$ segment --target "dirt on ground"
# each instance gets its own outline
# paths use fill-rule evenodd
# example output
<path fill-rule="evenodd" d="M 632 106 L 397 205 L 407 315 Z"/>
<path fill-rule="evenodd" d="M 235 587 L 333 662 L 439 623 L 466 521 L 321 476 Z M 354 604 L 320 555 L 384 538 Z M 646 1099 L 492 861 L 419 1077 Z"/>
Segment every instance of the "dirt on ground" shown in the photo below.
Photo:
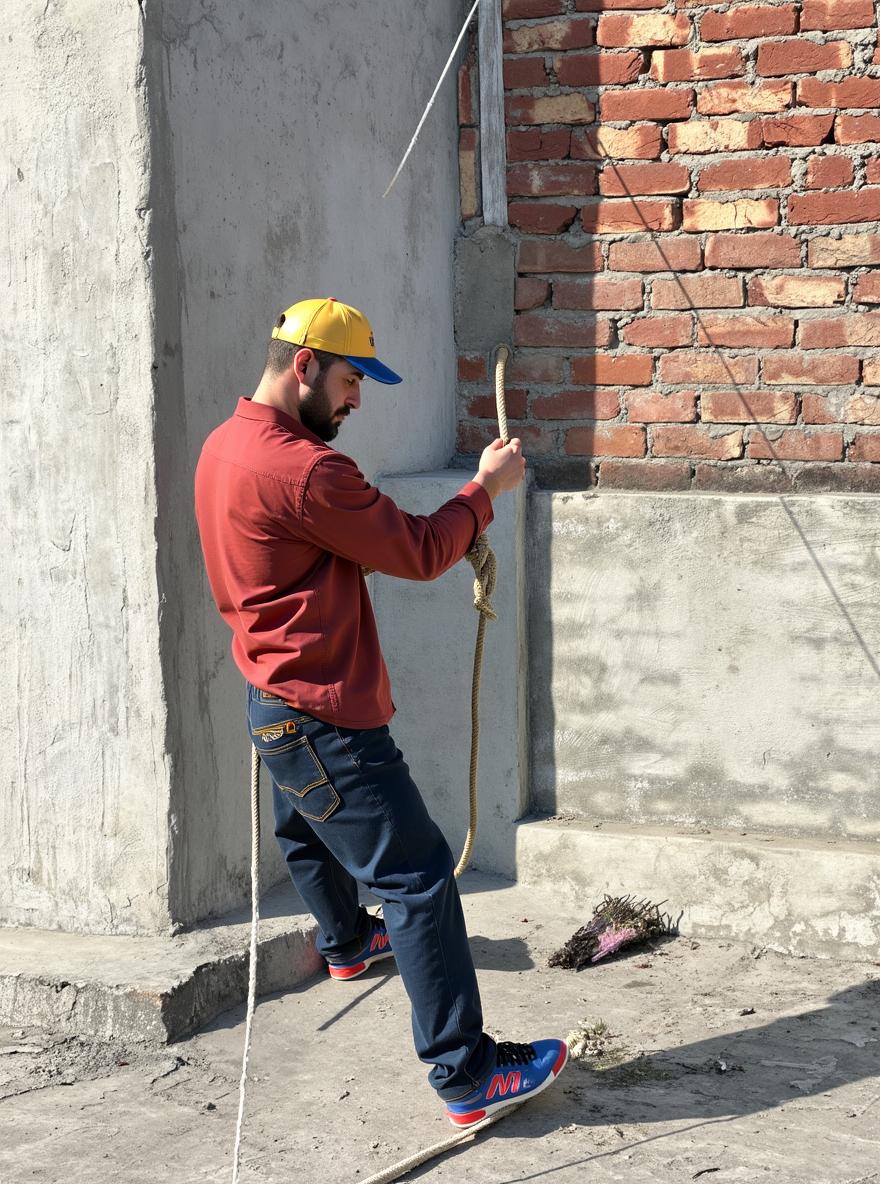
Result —
<path fill-rule="evenodd" d="M 880 964 L 795 959 L 760 948 L 681 937 L 659 940 L 578 972 L 547 967 L 549 955 L 588 918 L 557 900 L 486 876 L 470 875 L 464 883 L 465 906 L 489 1030 L 499 1038 L 521 1040 L 553 1035 L 569 1037 L 574 1057 L 556 1084 L 485 1132 L 408 1179 L 506 1184 L 516 1181 L 666 1183 L 699 1180 L 804 1184 L 866 1184 L 880 1177 Z M 230 1179 L 243 1034 L 243 1008 L 238 1006 L 197 1035 L 171 1046 L 107 1042 L 14 1028 L 0 1029 L 0 1182 L 7 1184 L 57 1181 L 66 1184 L 189 1184 Z M 452 1133 L 412 1048 L 408 1004 L 393 962 L 382 962 L 360 979 L 341 983 L 320 977 L 295 990 L 261 999 L 256 1016 L 242 1156 L 241 1184 L 334 1184 L 366 1177 Z"/>

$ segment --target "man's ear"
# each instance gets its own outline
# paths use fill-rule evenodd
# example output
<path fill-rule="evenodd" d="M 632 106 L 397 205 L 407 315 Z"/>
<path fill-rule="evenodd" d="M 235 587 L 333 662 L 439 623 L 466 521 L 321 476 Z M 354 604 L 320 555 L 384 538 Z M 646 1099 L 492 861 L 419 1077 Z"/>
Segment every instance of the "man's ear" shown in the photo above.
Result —
<path fill-rule="evenodd" d="M 314 357 L 313 351 L 307 347 L 303 347 L 294 355 L 293 368 L 298 380 L 304 384 L 309 385 L 306 377 L 309 365 Z"/>

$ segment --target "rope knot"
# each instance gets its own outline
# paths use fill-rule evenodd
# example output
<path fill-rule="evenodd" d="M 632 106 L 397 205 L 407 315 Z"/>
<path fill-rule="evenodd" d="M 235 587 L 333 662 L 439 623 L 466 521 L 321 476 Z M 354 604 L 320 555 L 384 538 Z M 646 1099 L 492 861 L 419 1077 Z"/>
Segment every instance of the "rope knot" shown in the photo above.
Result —
<path fill-rule="evenodd" d="M 478 613 L 489 620 L 497 621 L 497 614 L 489 601 L 495 587 L 497 566 L 496 557 L 484 533 L 477 538 L 466 557 L 473 568 L 475 576 L 474 585 L 474 606 Z"/>

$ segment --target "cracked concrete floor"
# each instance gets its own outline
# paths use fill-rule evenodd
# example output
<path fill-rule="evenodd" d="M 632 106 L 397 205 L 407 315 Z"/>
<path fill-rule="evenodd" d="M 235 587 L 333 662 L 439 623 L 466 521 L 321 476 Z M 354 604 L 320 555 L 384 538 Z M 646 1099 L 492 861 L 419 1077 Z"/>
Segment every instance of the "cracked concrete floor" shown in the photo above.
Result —
<path fill-rule="evenodd" d="M 471 873 L 462 888 L 489 1029 L 500 1038 L 521 1040 L 600 1026 L 586 1060 L 571 1064 L 553 1087 L 476 1139 L 407 1178 L 494 1184 L 624 1180 L 631 1184 L 699 1180 L 826 1184 L 880 1181 L 880 963 L 839 963 L 790 958 L 733 944 L 677 938 L 579 972 L 547 969 L 547 958 L 586 918 L 551 895 Z M 63 1181 L 67 1184 L 226 1181 L 230 1176 L 244 1012 L 239 1006 L 194 1037 L 169 1047 L 105 1044 L 29 1030 L 0 1029 L 0 1180 L 5 1184 Z M 412 1050 L 407 1001 L 391 962 L 348 984 L 317 978 L 300 989 L 262 999 L 256 1016 L 243 1155 L 242 1184 L 357 1181 L 451 1133 Z"/>

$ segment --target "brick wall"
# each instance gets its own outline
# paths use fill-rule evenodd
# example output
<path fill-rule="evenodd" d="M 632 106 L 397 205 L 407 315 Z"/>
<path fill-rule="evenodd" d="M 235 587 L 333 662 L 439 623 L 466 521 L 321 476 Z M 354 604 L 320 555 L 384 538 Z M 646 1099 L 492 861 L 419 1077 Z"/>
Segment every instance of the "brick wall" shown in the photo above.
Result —
<path fill-rule="evenodd" d="M 688 0 L 504 0 L 509 224 L 518 242 L 514 361 L 509 370 L 509 415 L 543 484 L 664 489 L 880 491 L 880 242 L 880 63 L 876 11 L 870 0 L 809 0 L 712 6 Z M 459 74 L 461 198 L 465 234 L 480 224 L 478 92 L 473 48 Z M 476 453 L 495 432 L 488 358 L 465 354 L 459 358 L 459 452 Z"/>

